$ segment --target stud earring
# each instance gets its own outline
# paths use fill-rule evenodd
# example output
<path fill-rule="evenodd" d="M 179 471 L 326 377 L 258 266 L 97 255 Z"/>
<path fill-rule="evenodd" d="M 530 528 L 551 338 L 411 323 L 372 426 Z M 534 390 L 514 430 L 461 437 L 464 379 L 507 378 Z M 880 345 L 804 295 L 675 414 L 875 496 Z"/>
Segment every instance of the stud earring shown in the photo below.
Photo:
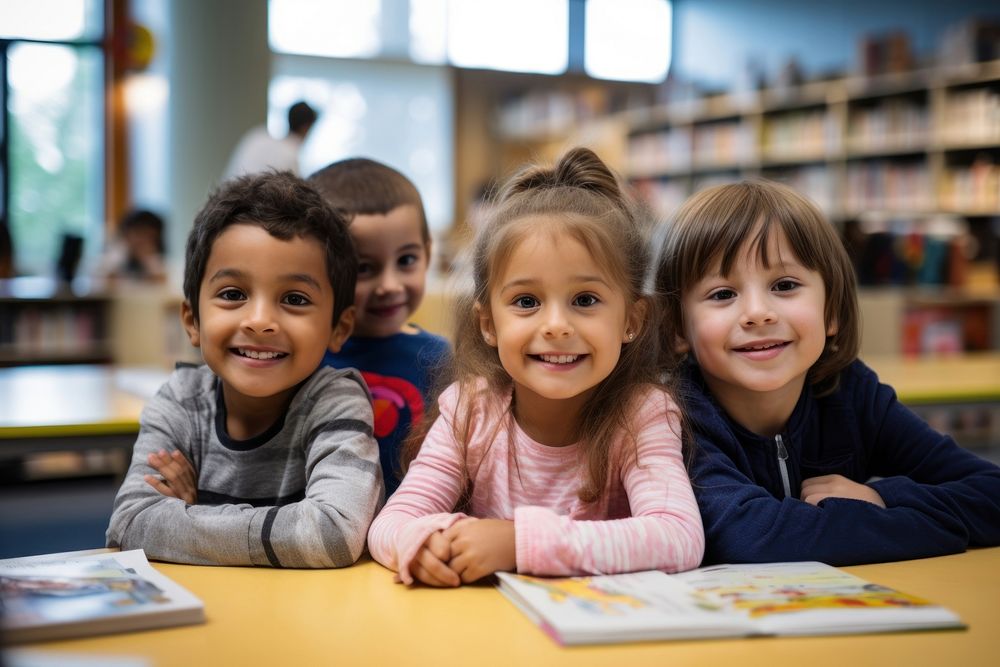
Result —
<path fill-rule="evenodd" d="M 633 341 L 633 340 L 635 337 L 635 333 L 630 331 L 630 332 L 627 333 L 627 337 L 629 342 Z"/>

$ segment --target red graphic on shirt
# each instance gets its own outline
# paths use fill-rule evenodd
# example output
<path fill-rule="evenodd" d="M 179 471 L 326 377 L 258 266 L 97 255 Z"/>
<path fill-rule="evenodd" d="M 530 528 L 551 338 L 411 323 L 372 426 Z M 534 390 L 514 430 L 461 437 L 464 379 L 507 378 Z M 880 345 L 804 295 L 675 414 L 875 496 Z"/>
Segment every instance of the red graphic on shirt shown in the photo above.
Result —
<path fill-rule="evenodd" d="M 413 384 L 401 378 L 386 376 L 369 372 L 361 372 L 373 396 L 374 421 L 374 433 L 377 438 L 385 437 L 396 429 L 400 421 L 400 411 L 404 408 L 409 408 L 411 425 L 416 425 L 422 419 L 424 407 L 423 397 Z"/>

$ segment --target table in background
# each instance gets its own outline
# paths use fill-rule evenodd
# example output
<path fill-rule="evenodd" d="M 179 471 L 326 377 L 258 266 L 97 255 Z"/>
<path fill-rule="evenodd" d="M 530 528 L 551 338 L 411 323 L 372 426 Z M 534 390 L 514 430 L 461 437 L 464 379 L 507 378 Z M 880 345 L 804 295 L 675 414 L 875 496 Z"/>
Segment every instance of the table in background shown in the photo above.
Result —
<path fill-rule="evenodd" d="M 102 546 L 115 493 L 127 468 L 139 426 L 139 416 L 145 401 L 168 375 L 165 371 L 90 365 L 63 365 L 59 366 L 29 366 L 0 369 L 0 474 L 4 480 L 0 493 L 0 556 L 8 557 Z"/>
<path fill-rule="evenodd" d="M 1000 403 L 1000 353 L 969 353 L 952 356 L 912 358 L 902 357 L 868 357 L 864 359 L 878 374 L 881 381 L 894 387 L 901 401 L 909 405 L 968 402 L 987 402 Z"/>
<path fill-rule="evenodd" d="M 60 366 L 29 366 L 0 369 L 0 452 L 4 456 L 15 456 L 46 451 L 122 448 L 130 451 L 139 429 L 139 416 L 146 399 L 167 377 L 166 371 L 120 368 L 98 365 L 64 365 Z"/>
<path fill-rule="evenodd" d="M 916 412 L 936 430 L 952 435 L 958 443 L 995 462 L 1000 464 L 1000 353 L 988 352 L 950 356 L 915 358 L 895 357 L 872 357 L 864 359 L 878 374 L 881 381 L 894 387 L 901 401 Z"/>
<path fill-rule="evenodd" d="M 590 665 L 730 665 L 740 667 L 786 665 L 995 665 L 1000 654 L 1000 547 L 940 558 L 843 568 L 870 581 L 923 597 L 953 609 L 969 626 L 969 630 L 797 638 L 763 638 L 664 642 L 561 648 L 491 586 L 469 586 L 456 589 L 406 588 L 392 582 L 392 573 L 368 559 L 350 568 L 323 571 L 225 568 L 154 564 L 156 568 L 200 597 L 205 603 L 207 622 L 202 625 L 34 645 L 35 649 L 98 656 L 143 656 L 156 666 L 213 664 L 228 665 L 504 665 L 564 665 L 575 667 Z"/>

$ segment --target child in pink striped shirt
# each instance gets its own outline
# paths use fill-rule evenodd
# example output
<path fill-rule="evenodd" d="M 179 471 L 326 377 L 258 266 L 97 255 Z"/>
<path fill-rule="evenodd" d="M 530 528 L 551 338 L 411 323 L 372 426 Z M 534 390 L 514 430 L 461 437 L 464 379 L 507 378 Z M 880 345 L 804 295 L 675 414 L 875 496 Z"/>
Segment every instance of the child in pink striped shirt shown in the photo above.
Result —
<path fill-rule="evenodd" d="M 701 564 L 705 535 L 682 455 L 681 416 L 667 389 L 659 383 L 660 328 L 657 304 L 643 293 L 649 255 L 645 225 L 610 170 L 593 152 L 577 147 L 551 168 L 532 167 L 511 178 L 473 242 L 471 261 L 473 289 L 458 300 L 452 383 L 408 448 L 410 463 L 402 484 L 373 523 L 367 536 L 371 555 L 409 585 L 415 580 L 434 586 L 457 586 L 503 570 L 543 575 L 603 574 L 653 569 L 681 571 Z"/>

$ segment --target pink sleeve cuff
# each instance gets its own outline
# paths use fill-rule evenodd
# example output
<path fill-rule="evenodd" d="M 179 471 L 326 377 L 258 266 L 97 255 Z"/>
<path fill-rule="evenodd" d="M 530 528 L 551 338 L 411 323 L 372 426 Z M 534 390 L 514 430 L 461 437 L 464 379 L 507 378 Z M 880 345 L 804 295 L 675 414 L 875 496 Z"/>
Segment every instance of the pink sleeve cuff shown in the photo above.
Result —
<path fill-rule="evenodd" d="M 561 526 L 562 519 L 550 509 L 537 506 L 522 506 L 515 509 L 515 543 L 517 571 L 523 574 L 548 575 L 559 576 L 564 574 L 568 575 L 573 573 L 572 566 L 563 562 L 565 554 L 561 554 L 561 541 L 551 537 L 560 535 L 565 530 Z"/>

